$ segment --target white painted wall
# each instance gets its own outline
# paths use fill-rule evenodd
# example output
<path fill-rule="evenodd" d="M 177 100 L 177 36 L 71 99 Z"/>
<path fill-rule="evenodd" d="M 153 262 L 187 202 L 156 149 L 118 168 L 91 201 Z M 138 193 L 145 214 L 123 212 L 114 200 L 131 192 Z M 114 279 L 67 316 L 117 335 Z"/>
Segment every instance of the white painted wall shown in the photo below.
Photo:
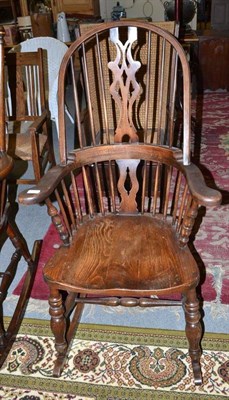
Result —
<path fill-rule="evenodd" d="M 164 8 L 163 3 L 167 0 L 119 0 L 121 6 L 125 7 L 127 18 L 146 17 L 151 17 L 153 22 L 160 21 L 164 21 Z M 103 19 L 108 20 L 111 18 L 111 14 L 113 7 L 117 5 L 117 0 L 100 0 L 100 14 Z M 190 24 L 192 29 L 196 29 L 196 15 Z"/>

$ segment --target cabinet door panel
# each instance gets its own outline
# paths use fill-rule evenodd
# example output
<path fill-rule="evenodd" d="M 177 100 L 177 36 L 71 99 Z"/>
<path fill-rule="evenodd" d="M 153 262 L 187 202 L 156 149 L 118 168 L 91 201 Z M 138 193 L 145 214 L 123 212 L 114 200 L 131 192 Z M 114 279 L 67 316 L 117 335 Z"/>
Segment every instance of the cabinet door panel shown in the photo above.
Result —
<path fill-rule="evenodd" d="M 198 53 L 199 73 L 198 75 L 200 80 L 199 85 L 204 90 L 209 89 L 214 91 L 220 89 L 229 91 L 229 37 L 225 37 L 215 36 L 217 37 L 199 36 L 199 49 Z"/>
<path fill-rule="evenodd" d="M 63 12 L 70 13 L 75 13 L 91 15 L 95 15 L 95 16 L 99 15 L 99 0 L 57 0 L 57 4 L 58 12 L 65 11 Z"/>
<path fill-rule="evenodd" d="M 220 30 L 227 30 L 229 27 L 229 1 L 227 0 L 212 0 L 211 11 L 211 25 L 213 29 Z"/>

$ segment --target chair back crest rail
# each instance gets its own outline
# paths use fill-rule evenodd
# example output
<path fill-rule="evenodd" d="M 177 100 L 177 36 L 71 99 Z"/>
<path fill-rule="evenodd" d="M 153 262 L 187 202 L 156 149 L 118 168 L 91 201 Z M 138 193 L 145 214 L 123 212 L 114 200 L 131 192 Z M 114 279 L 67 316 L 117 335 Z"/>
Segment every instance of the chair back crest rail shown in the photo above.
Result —
<path fill-rule="evenodd" d="M 68 157 L 68 147 L 65 123 L 65 117 L 61 112 L 64 99 L 64 89 L 66 72 L 71 68 L 73 85 L 73 97 L 77 122 L 77 130 L 75 142 L 80 148 L 91 145 L 128 141 L 133 142 L 174 145 L 175 98 L 177 78 L 177 67 L 179 62 L 183 73 L 186 88 L 183 98 L 183 114 L 181 132 L 184 163 L 188 166 L 190 158 L 190 76 L 188 63 L 183 49 L 173 36 L 168 32 L 153 24 L 136 21 L 120 21 L 114 29 L 112 23 L 103 23 L 87 31 L 75 41 L 63 59 L 60 71 L 59 88 L 60 101 L 59 106 L 60 139 L 59 144 L 61 161 L 66 162 Z M 74 57 L 80 58 L 83 78 L 87 116 L 82 125 L 82 102 L 78 94 L 78 75 L 74 66 Z"/>

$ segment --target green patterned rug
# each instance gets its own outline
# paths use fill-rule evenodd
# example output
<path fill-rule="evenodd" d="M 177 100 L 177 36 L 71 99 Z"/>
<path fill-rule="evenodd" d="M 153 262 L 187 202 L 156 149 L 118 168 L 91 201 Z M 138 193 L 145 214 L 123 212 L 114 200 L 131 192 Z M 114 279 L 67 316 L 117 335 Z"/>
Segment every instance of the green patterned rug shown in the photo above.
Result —
<path fill-rule="evenodd" d="M 70 352 L 68 362 L 61 377 L 57 379 L 52 377 L 52 370 L 55 353 L 53 339 L 48 322 L 37 320 L 25 320 L 7 359 L 0 372 L 0 398 L 12 400 L 87 400 L 176 399 L 214 399 L 229 398 L 229 336 L 220 334 L 206 334 L 202 342 L 203 349 L 202 364 L 204 383 L 201 387 L 194 387 L 192 376 L 190 362 L 187 352 L 187 343 L 183 332 L 120 327 L 111 326 L 80 324 Z"/>

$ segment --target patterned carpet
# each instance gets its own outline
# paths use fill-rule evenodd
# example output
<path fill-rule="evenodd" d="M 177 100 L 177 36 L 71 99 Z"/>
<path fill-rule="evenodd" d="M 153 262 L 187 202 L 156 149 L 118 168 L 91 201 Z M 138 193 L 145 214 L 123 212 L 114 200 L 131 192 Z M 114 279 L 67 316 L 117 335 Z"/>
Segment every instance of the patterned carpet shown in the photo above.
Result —
<path fill-rule="evenodd" d="M 199 387 L 194 387 L 190 365 L 190 360 L 187 354 L 187 344 L 183 333 L 171 331 L 162 331 L 143 329 L 80 324 L 68 360 L 61 378 L 52 378 L 52 370 L 55 351 L 52 336 L 47 322 L 36 320 L 25 320 L 8 357 L 0 372 L 0 398 L 12 400 L 85 400 L 178 399 L 220 399 L 229 397 L 229 337 L 225 335 L 206 334 L 203 343 L 202 369 L 205 383 Z"/>
<path fill-rule="evenodd" d="M 217 303 L 229 304 L 229 92 L 224 93 L 208 93 L 198 98 L 193 104 L 193 115 L 196 119 L 195 133 L 193 143 L 194 162 L 198 164 L 204 175 L 206 183 L 211 187 L 216 188 L 221 191 L 223 200 L 221 206 L 207 209 L 206 213 L 195 241 L 195 247 L 201 259 L 198 260 L 202 274 L 202 298 L 206 301 L 213 301 Z M 200 220 L 202 216 L 200 212 Z"/>

